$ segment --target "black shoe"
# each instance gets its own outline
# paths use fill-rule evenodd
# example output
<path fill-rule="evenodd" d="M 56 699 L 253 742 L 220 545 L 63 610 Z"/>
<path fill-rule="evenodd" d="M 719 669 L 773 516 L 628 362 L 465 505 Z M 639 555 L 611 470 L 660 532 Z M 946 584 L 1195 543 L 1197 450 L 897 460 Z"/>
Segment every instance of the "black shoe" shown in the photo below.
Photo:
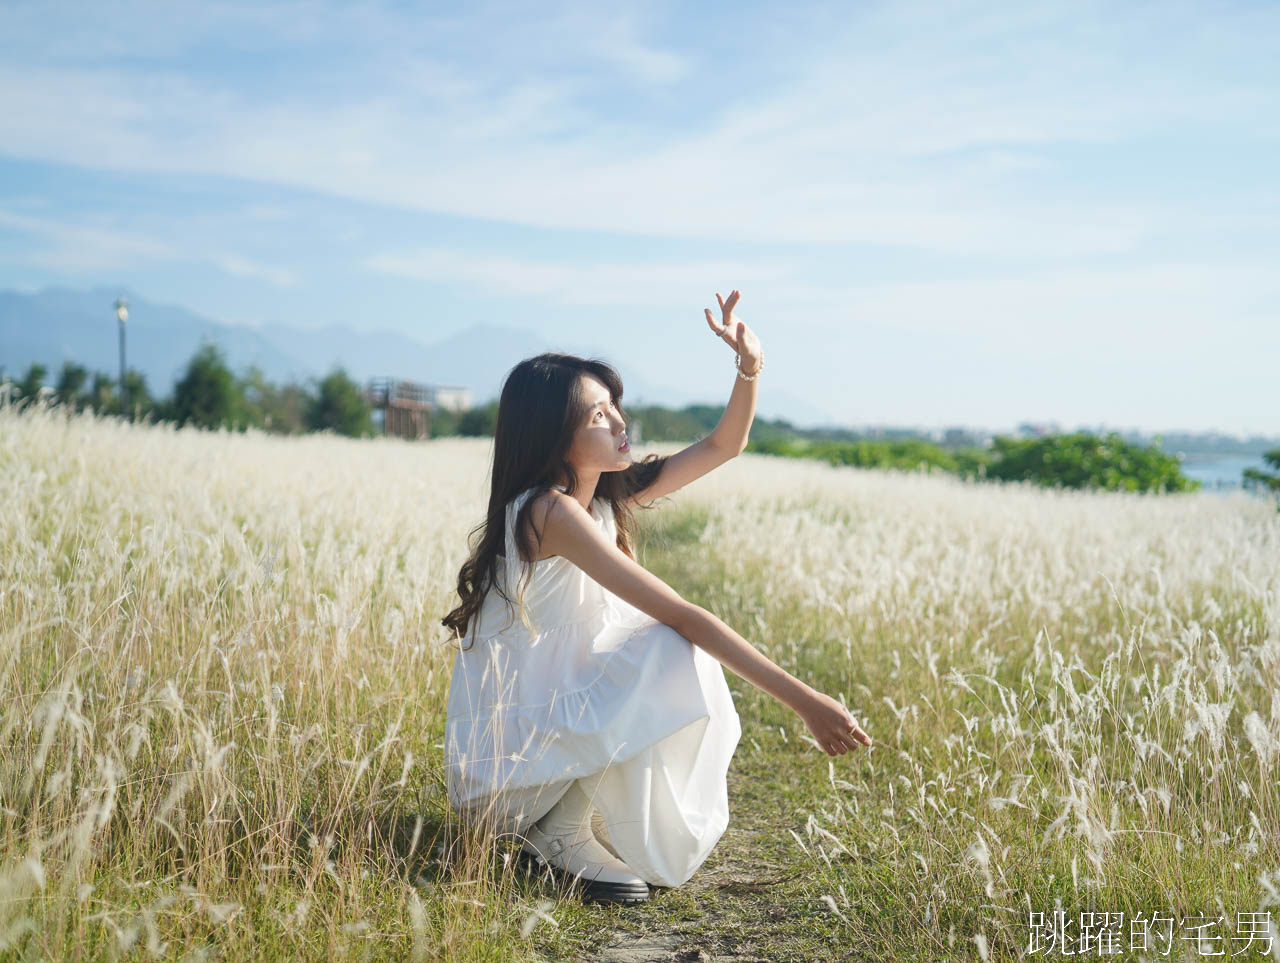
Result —
<path fill-rule="evenodd" d="M 615 868 L 597 864 L 584 863 L 581 859 L 568 861 L 578 872 L 573 872 L 558 863 L 564 861 L 562 840 L 554 837 L 545 837 L 535 831 L 532 835 L 540 837 L 535 841 L 527 839 L 522 847 L 520 856 L 535 874 L 549 870 L 558 884 L 569 890 L 578 890 L 585 901 L 609 903 L 637 903 L 647 901 L 650 897 L 649 887 L 644 881 L 630 872 L 620 873 Z M 612 879 L 588 878 L 587 873 L 591 872 L 594 865 L 599 865 L 603 875 L 615 877 Z M 625 867 L 619 860 L 618 866 Z"/>

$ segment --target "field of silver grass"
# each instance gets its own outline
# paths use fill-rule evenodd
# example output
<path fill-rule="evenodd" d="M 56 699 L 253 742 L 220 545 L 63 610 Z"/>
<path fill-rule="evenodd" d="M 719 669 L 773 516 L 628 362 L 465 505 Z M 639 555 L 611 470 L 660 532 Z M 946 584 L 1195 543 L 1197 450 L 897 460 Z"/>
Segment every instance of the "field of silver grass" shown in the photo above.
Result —
<path fill-rule="evenodd" d="M 451 824 L 442 789 L 442 731 L 452 651 L 439 624 L 485 496 L 489 443 L 464 439 L 414 443 L 179 431 L 46 411 L 0 410 L 0 690 L 5 694 L 0 765 L 0 948 L 20 956 L 200 955 L 311 958 L 345 955 L 498 960 L 527 954 L 533 938 L 554 953 L 563 908 L 531 900 L 510 864 Z M 1055 493 L 744 455 L 679 493 L 652 516 L 694 523 L 698 549 L 684 586 L 782 664 L 848 702 L 878 745 L 832 761 L 804 744 L 804 728 L 784 713 L 744 714 L 743 751 L 805 752 L 826 781 L 794 824 L 796 852 L 816 858 L 826 909 L 868 947 L 999 957 L 1027 944 L 1027 913 L 1064 907 L 1237 913 L 1280 903 L 1280 805 L 1280 520 L 1271 504 L 1247 497 Z"/>
<path fill-rule="evenodd" d="M 702 555 L 708 603 L 785 666 L 839 691 L 879 745 L 869 753 L 824 762 L 829 789 L 796 828 L 796 844 L 817 859 L 829 889 L 821 898 L 871 956 L 887 958 L 905 949 L 928 956 L 1020 957 L 1075 949 L 1085 937 L 1079 913 L 1110 913 L 1122 953 L 1138 940 L 1134 919 L 1172 918 L 1172 951 L 1280 956 L 1280 671 L 1280 519 L 1275 504 L 1243 494 L 1163 496 L 1053 491 L 743 459 L 689 487 L 689 499 L 709 502 Z M 751 737 L 753 747 L 787 737 L 785 730 Z M 1221 916 L 1216 928 L 1188 926 Z"/>
<path fill-rule="evenodd" d="M 470 526 L 478 520 L 488 451 L 483 443 L 356 443 L 325 436 L 292 438 L 183 431 L 42 411 L 0 410 L 0 546 L 0 691 L 5 692 L 0 786 L 0 947 L 41 955 L 199 952 L 213 946 L 230 958 L 261 957 L 263 946 L 277 945 L 282 958 L 328 958 L 334 950 L 368 948 L 420 958 L 501 958 L 523 941 L 521 927 L 539 908 L 505 900 L 512 880 L 477 857 L 471 874 L 445 846 L 440 744 L 452 653 L 439 619 L 448 606 Z M 432 887 L 443 861 L 453 863 L 448 888 Z"/>

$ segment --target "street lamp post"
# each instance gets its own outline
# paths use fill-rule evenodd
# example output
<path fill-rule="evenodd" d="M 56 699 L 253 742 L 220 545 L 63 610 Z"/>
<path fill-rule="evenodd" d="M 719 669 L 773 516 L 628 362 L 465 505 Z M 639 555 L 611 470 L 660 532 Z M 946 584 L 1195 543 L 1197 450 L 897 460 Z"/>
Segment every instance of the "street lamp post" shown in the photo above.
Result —
<path fill-rule="evenodd" d="M 128 315 L 128 303 L 123 296 L 116 300 L 114 307 L 119 324 L 120 387 L 122 410 L 124 416 L 128 417 L 128 403 L 126 377 L 125 342 L 125 328 Z"/>

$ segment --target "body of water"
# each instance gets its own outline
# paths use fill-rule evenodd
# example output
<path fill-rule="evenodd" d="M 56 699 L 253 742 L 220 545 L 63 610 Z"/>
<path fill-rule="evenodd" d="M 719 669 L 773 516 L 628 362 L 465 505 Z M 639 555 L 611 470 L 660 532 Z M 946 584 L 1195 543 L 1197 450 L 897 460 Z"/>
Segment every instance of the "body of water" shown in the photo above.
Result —
<path fill-rule="evenodd" d="M 1272 471 L 1259 455 L 1210 455 L 1188 454 L 1181 463 L 1182 471 L 1188 478 L 1201 482 L 1205 490 L 1226 489 L 1238 489 L 1242 487 L 1242 475 L 1245 468 L 1253 468 Z"/>

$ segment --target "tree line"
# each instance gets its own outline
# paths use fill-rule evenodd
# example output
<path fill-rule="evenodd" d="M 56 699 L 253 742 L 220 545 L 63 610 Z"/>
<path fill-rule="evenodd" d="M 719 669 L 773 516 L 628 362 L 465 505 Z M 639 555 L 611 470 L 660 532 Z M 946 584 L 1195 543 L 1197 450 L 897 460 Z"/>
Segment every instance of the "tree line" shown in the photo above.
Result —
<path fill-rule="evenodd" d="M 918 439 L 889 440 L 867 439 L 854 442 L 808 442 L 802 439 L 750 443 L 747 449 L 784 456 L 817 458 L 833 464 L 906 470 L 934 470 L 976 480 L 1029 481 L 1045 487 L 1086 488 L 1120 491 L 1149 491 L 1182 492 L 1201 488 L 1200 483 L 1184 476 L 1178 458 L 1154 446 L 1143 446 L 1127 442 L 1114 433 L 1101 436 L 1080 432 L 1023 439 L 997 435 L 989 449 L 967 448 L 952 450 Z"/>
<path fill-rule="evenodd" d="M 7 381 L 11 404 L 31 403 L 40 397 L 74 411 L 92 410 L 96 414 L 217 429 L 245 430 L 253 428 L 276 434 L 294 434 L 324 430 L 351 437 L 369 437 L 376 433 L 371 409 L 359 385 L 338 365 L 322 378 L 273 384 L 257 365 L 249 366 L 240 376 L 232 372 L 219 346 L 206 342 L 194 354 L 168 396 L 157 398 L 150 391 L 144 375 L 133 368 L 126 371 L 123 392 L 118 378 L 71 361 L 64 362 L 52 385 L 46 385 L 47 367 L 35 362 L 19 380 L 6 379 L 0 368 L 0 384 Z M 496 403 L 460 412 L 437 408 L 431 415 L 431 435 L 491 435 L 496 417 Z"/>
<path fill-rule="evenodd" d="M 890 429 L 881 437 L 865 437 L 850 429 L 835 427 L 800 429 L 784 419 L 756 418 L 752 426 L 746 451 L 789 457 L 815 458 L 832 464 L 881 469 L 938 471 L 976 480 L 1027 481 L 1046 487 L 1102 489 L 1106 490 L 1184 492 L 1201 488 L 1200 483 L 1184 476 L 1179 459 L 1159 444 L 1138 444 L 1114 432 L 1101 435 L 1081 431 L 1026 438 L 996 435 L 989 446 L 979 445 L 968 431 L 947 432 L 956 441 L 941 444 L 919 436 L 914 429 Z M 630 409 L 631 416 L 642 423 L 646 440 L 674 441 L 707 435 L 718 421 L 724 407 L 693 404 L 677 411 L 657 407 Z M 1263 453 L 1264 463 L 1275 472 L 1250 467 L 1243 472 L 1242 488 L 1280 495 L 1280 448 Z"/>
<path fill-rule="evenodd" d="M 1267 451 L 1263 455 L 1263 461 L 1274 471 L 1270 472 L 1255 468 L 1245 468 L 1243 474 L 1243 486 L 1248 490 L 1267 492 L 1280 496 L 1280 448 Z"/>
<path fill-rule="evenodd" d="M 989 448 L 966 447 L 950 448 L 916 438 L 833 441 L 774 435 L 758 441 L 750 440 L 746 450 L 782 456 L 816 458 L 837 465 L 904 470 L 935 470 L 975 480 L 1028 481 L 1044 487 L 1053 487 L 1150 492 L 1183 492 L 1201 489 L 1201 483 L 1184 476 L 1179 459 L 1156 445 L 1140 445 L 1126 440 L 1117 433 L 1095 435 L 1085 431 L 1028 438 L 996 436 Z M 1275 472 L 1250 467 L 1243 470 L 1243 489 L 1280 496 L 1280 448 L 1263 453 L 1263 462 Z"/>
<path fill-rule="evenodd" d="M 67 360 L 50 388 L 44 385 L 48 372 L 42 364 L 32 364 L 22 379 L 7 384 L 11 402 L 21 403 L 43 397 L 68 409 L 209 428 L 256 429 L 284 435 L 323 430 L 357 438 L 375 435 L 372 410 L 359 386 L 337 365 L 323 378 L 275 385 L 254 365 L 240 375 L 233 374 L 216 344 L 206 343 L 196 351 L 168 397 L 154 398 L 140 372 L 128 369 L 122 396 L 118 379 Z M 1201 487 L 1182 473 L 1178 458 L 1156 445 L 1138 445 L 1112 433 L 1101 437 L 1084 431 L 1025 439 L 997 436 L 989 448 L 966 445 L 940 445 L 903 432 L 900 437 L 864 438 L 842 429 L 797 429 L 786 420 L 755 419 L 746 450 L 772 455 L 821 459 L 835 465 L 906 470 L 936 470 L 974 479 L 1032 481 L 1040 485 L 1113 490 L 1182 492 Z M 627 409 L 632 429 L 649 441 L 682 442 L 707 435 L 719 420 L 724 406 L 690 405 L 678 410 L 653 405 Z M 437 408 L 430 414 L 429 437 L 459 435 L 492 436 L 496 422 L 497 400 L 462 411 Z M 1262 456 L 1275 473 L 1251 468 L 1244 471 L 1244 488 L 1280 494 L 1280 452 L 1279 448 Z"/>

